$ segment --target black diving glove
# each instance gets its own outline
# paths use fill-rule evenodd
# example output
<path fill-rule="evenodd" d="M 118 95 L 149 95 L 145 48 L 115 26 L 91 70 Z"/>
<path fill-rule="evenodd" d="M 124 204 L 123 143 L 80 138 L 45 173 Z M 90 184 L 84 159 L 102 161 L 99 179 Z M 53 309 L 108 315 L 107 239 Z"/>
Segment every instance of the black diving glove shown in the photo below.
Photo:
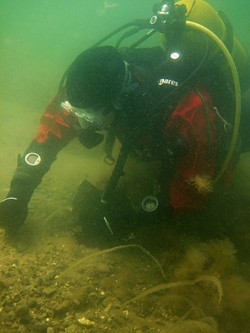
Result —
<path fill-rule="evenodd" d="M 52 145 L 48 147 L 46 145 L 38 144 L 34 139 L 22 157 L 18 155 L 18 164 L 14 175 L 10 185 L 10 190 L 6 198 L 0 202 L 0 227 L 2 227 L 10 234 L 14 234 L 22 225 L 26 219 L 28 212 L 28 204 L 34 191 L 41 181 L 43 176 L 49 169 L 51 164 L 55 159 L 56 153 Z"/>
<path fill-rule="evenodd" d="M 28 205 L 23 203 L 22 201 L 17 198 L 13 197 L 8 197 L 6 198 L 0 202 L 0 226 L 4 228 L 8 234 L 14 234 L 22 225 L 26 219 L 28 212 Z"/>
<path fill-rule="evenodd" d="M 10 190 L 6 198 L 0 202 L 0 226 L 4 228 L 8 234 L 14 234 L 22 225 L 26 219 L 28 212 L 28 204 L 30 200 L 32 194 L 37 185 L 37 182 L 32 181 L 32 177 L 28 174 L 24 174 L 24 168 L 19 166 L 16 170 L 15 174 L 11 182 Z"/>

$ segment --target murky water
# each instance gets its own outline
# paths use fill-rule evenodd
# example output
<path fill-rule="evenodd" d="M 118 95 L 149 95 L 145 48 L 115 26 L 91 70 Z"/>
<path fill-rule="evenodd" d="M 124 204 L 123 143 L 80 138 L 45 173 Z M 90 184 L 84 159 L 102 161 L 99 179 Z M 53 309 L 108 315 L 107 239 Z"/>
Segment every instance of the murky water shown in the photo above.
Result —
<path fill-rule="evenodd" d="M 10 181 L 16 166 L 17 155 L 23 152 L 37 131 L 39 120 L 43 110 L 56 92 L 61 77 L 67 67 L 78 54 L 115 28 L 133 19 L 151 17 L 154 0 L 117 0 L 111 1 L 91 0 L 2 0 L 0 6 L 0 109 L 0 195 L 2 199 L 7 194 Z M 169 277 L 174 281 L 191 279 L 198 275 L 210 274 L 221 280 L 222 286 L 226 290 L 221 309 L 217 303 L 215 310 L 205 306 L 205 298 L 204 289 L 200 294 L 199 306 L 220 323 L 218 332 L 227 333 L 246 333 L 250 331 L 250 295 L 250 268 L 250 225 L 250 213 L 249 209 L 250 197 L 250 154 L 245 154 L 236 169 L 233 189 L 224 191 L 216 196 L 205 210 L 189 217 L 179 218 L 177 231 L 170 230 L 167 247 L 163 243 L 164 253 L 159 255 L 159 259 L 164 267 L 173 270 Z M 103 181 L 111 172 L 110 167 L 103 163 L 104 150 L 102 146 L 88 152 L 76 141 L 74 141 L 59 154 L 58 158 L 35 193 L 30 204 L 29 228 L 35 232 L 39 224 L 60 207 L 70 206 L 79 184 L 85 178 L 103 186 Z M 248 0 L 235 1 L 213 0 L 209 1 L 217 9 L 223 9 L 233 24 L 238 39 L 250 50 L 249 19 L 250 5 Z M 224 243 L 209 243 L 205 235 L 214 232 L 209 229 L 210 221 L 213 228 L 216 223 L 229 226 L 230 230 Z M 160 252 L 159 245 L 165 241 L 159 231 L 153 229 L 155 236 L 153 241 L 150 231 L 142 230 L 145 234 L 142 240 L 143 245 L 151 251 L 155 248 Z M 30 254 L 36 256 L 36 244 L 34 244 Z M 3 332 L 15 332 L 7 329 L 3 323 Z M 131 184 L 136 181 L 136 176 L 131 175 Z M 60 233 L 57 229 L 59 221 L 54 220 L 56 230 Z M 197 290 L 193 302 L 199 298 Z M 191 299 L 193 295 L 185 295 Z M 135 332 L 145 332 L 139 329 Z M 16 256 L 22 255 L 17 251 Z"/>

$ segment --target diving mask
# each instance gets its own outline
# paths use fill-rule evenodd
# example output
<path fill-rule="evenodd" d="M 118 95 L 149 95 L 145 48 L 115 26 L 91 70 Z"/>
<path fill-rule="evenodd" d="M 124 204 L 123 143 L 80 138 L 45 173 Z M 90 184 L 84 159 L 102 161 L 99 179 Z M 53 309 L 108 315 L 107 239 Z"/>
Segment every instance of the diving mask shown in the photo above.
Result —
<path fill-rule="evenodd" d="M 69 112 L 74 114 L 78 119 L 79 123 L 82 128 L 86 128 L 90 126 L 92 126 L 96 129 L 102 130 L 105 126 L 106 121 L 107 117 L 107 114 L 103 114 L 105 113 L 105 109 L 104 107 L 98 108 L 78 108 L 73 106 L 68 102 L 70 101 L 63 101 L 65 102 L 61 102 L 61 106 L 66 110 Z"/>

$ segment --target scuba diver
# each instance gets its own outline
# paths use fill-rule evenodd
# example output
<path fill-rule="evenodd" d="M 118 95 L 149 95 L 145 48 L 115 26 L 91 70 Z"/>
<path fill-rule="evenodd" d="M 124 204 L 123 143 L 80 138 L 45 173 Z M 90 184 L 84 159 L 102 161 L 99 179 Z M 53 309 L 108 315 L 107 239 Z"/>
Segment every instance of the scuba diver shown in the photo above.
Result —
<path fill-rule="evenodd" d="M 48 106 L 42 116 L 37 134 L 22 156 L 18 156 L 18 165 L 12 180 L 8 196 L 0 202 L 0 224 L 9 233 L 17 231 L 23 225 L 28 213 L 28 204 L 34 191 L 41 182 L 44 175 L 49 170 L 59 151 L 73 139 L 77 137 L 86 148 L 91 149 L 105 140 L 106 159 L 115 166 L 103 192 L 86 181 L 83 182 L 73 204 L 80 209 L 81 220 L 90 222 L 89 230 L 95 235 L 99 233 L 111 236 L 116 233 L 118 228 L 134 226 L 141 219 L 155 219 L 166 220 L 173 214 L 180 214 L 197 208 L 204 204 L 217 181 L 225 182 L 240 154 L 249 151 L 250 141 L 246 125 L 249 124 L 249 105 L 242 99 L 242 93 L 249 88 L 250 78 L 249 62 L 246 52 L 233 35 L 232 27 L 223 13 L 217 12 L 207 3 L 201 0 L 183 0 L 175 2 L 166 0 L 154 6 L 154 15 L 148 20 L 136 20 L 119 28 L 79 55 L 67 69 L 61 81 L 57 95 Z M 159 165 L 156 185 L 151 195 L 140 198 L 140 205 L 136 206 L 127 198 L 120 204 L 117 189 L 120 177 L 124 176 L 124 166 L 129 155 L 141 161 L 157 161 Z M 160 33 L 161 45 L 149 47 L 141 47 L 142 43 L 156 34 Z M 128 46 L 120 45 L 128 38 L 146 29 L 147 33 Z M 115 46 L 107 45 L 107 39 L 126 30 L 118 40 Z M 116 162 L 112 155 L 115 140 L 119 141 L 121 147 Z M 243 120 L 240 124 L 240 112 Z M 122 223 L 115 222 L 120 219 Z"/>

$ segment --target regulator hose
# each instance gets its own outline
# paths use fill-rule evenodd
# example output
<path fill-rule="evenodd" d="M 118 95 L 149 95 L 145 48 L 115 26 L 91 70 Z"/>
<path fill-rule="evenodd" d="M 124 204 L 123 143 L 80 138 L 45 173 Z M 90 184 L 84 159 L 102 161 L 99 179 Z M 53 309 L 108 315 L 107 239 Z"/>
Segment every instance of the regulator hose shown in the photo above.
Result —
<path fill-rule="evenodd" d="M 233 78 L 234 83 L 235 99 L 235 113 L 233 130 L 232 137 L 228 151 L 224 161 L 213 182 L 216 183 L 221 177 L 225 171 L 229 164 L 233 154 L 236 144 L 239 130 L 241 113 L 241 90 L 240 85 L 239 78 L 236 66 L 232 57 L 226 46 L 224 44 L 219 37 L 210 30 L 203 26 L 197 23 L 189 21 L 186 22 L 187 27 L 201 31 L 208 36 L 219 46 L 225 57 L 228 62 Z"/>

